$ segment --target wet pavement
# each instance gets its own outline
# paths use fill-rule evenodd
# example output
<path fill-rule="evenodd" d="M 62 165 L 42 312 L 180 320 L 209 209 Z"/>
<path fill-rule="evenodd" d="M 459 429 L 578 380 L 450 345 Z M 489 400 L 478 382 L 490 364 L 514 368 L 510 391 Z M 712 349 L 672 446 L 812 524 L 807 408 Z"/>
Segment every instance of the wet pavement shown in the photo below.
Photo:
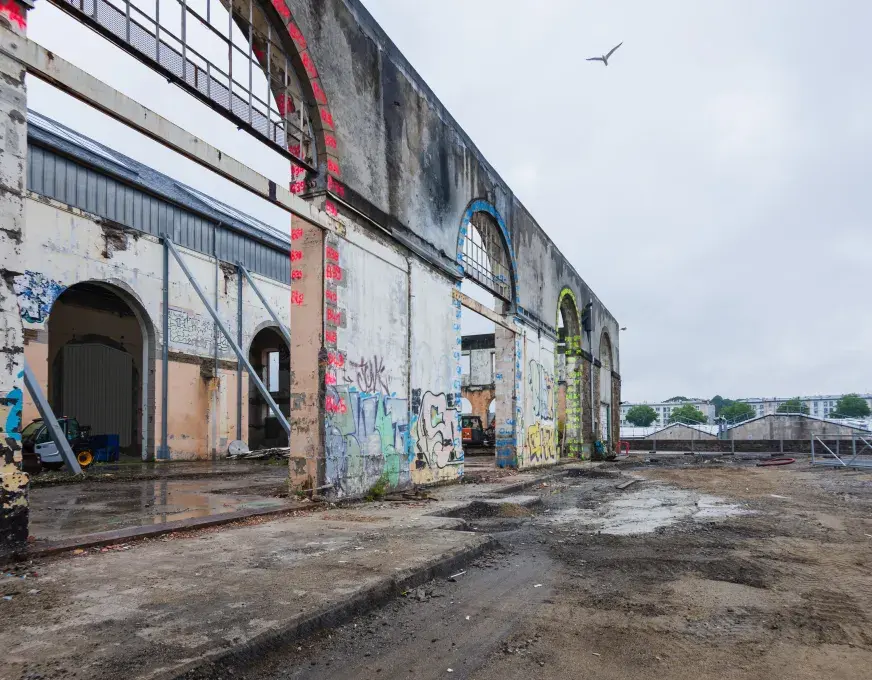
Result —
<path fill-rule="evenodd" d="M 36 539 L 54 541 L 94 533 L 211 516 L 234 512 L 282 508 L 291 504 L 277 495 L 286 492 L 287 468 L 282 465 L 251 465 L 230 469 L 226 465 L 221 468 L 206 464 L 188 464 L 183 471 L 180 464 L 158 468 L 164 475 L 174 467 L 180 478 L 148 479 L 133 479 L 121 481 L 87 481 L 82 483 L 37 486 L 30 491 L 30 532 Z M 209 477 L 209 470 L 216 470 Z"/>

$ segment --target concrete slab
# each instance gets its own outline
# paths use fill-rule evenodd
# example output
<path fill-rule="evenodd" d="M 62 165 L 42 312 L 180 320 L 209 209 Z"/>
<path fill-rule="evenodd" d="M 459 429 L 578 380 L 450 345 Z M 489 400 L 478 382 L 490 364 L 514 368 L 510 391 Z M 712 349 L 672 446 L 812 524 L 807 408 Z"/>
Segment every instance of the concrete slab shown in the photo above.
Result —
<path fill-rule="evenodd" d="M 35 487 L 30 494 L 31 519 L 30 532 L 35 539 L 48 541 L 71 540 L 77 536 L 142 526 L 148 526 L 231 513 L 282 509 L 290 506 L 287 499 L 276 497 L 286 489 L 287 467 L 256 466 L 237 470 L 231 477 L 220 475 L 178 479 L 133 479 L 115 482 L 91 482 Z"/>
<path fill-rule="evenodd" d="M 218 528 L 60 556 L 19 566 L 14 576 L 0 575 L 2 590 L 12 599 L 0 601 L 0 614 L 4 621 L 4 654 L 0 660 L 0 677 L 11 679 L 68 674 L 91 678 L 170 678 L 207 658 L 250 653 L 372 606 L 402 588 L 421 584 L 440 569 L 457 569 L 492 544 L 489 537 L 454 529 L 461 520 L 430 515 L 446 502 L 425 503 L 372 503 L 338 507 L 241 526 Z M 477 496 L 473 487 L 468 487 L 470 500 Z"/>

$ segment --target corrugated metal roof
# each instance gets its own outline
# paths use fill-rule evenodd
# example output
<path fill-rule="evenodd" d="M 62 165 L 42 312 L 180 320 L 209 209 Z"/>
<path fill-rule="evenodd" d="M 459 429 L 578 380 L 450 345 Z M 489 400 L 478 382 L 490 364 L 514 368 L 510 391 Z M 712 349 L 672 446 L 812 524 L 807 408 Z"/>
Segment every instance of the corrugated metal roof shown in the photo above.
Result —
<path fill-rule="evenodd" d="M 274 227 L 202 193 L 102 144 L 84 136 L 65 126 L 31 109 L 28 113 L 28 139 L 53 149 L 95 168 L 108 175 L 118 177 L 143 189 L 259 240 L 264 240 L 275 247 L 286 250 L 290 248 L 289 216 L 287 222 L 288 228 Z"/>

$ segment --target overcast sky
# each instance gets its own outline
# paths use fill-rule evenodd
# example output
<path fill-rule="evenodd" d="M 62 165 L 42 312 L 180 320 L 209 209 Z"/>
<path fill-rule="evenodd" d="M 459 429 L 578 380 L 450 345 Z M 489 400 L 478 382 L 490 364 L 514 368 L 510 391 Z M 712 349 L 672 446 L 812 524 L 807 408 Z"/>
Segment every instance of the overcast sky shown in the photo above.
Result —
<path fill-rule="evenodd" d="M 872 46 L 866 35 L 872 22 L 872 4 L 845 0 L 707 0 L 637 0 L 618 3 L 547 0 L 538 3 L 486 0 L 363 0 L 367 7 L 626 330 L 620 337 L 623 400 L 659 400 L 676 395 L 740 397 L 872 391 L 872 318 L 867 273 L 872 265 L 872 193 L 863 186 L 872 174 Z M 40 2 L 28 29 L 33 38 L 180 123 L 188 116 L 164 82 L 132 64 L 83 29 L 64 22 L 48 4 Z M 117 126 L 95 118 L 83 107 L 35 82 L 30 105 L 128 153 L 206 191 L 215 185 L 198 169 Z M 213 123 L 193 131 L 250 163 L 270 163 L 275 179 L 283 180 L 284 162 L 233 138 L 234 127 Z M 624 40 L 607 67 L 583 59 L 601 54 Z M 265 220 L 276 215 L 270 207 L 250 208 L 246 197 L 227 190 Z M 156 104 L 155 91 L 168 94 Z"/>

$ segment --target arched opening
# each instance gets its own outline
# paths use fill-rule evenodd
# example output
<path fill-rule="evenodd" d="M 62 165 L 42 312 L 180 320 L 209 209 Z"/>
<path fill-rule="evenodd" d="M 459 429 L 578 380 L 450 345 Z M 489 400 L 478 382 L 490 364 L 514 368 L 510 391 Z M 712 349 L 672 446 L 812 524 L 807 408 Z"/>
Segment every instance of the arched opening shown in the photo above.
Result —
<path fill-rule="evenodd" d="M 268 327 L 259 331 L 252 340 L 249 350 L 249 361 L 283 414 L 290 418 L 290 350 L 282 335 L 276 328 Z M 249 381 L 248 403 L 249 407 L 248 430 L 248 445 L 252 450 L 288 446 L 288 436 L 253 382 Z"/>
<path fill-rule="evenodd" d="M 557 351 L 558 359 L 558 444 L 561 454 L 581 458 L 583 449 L 582 420 L 582 369 L 583 365 L 581 351 L 582 343 L 579 311 L 575 297 L 570 289 L 566 288 L 560 294 L 557 317 L 558 337 Z"/>
<path fill-rule="evenodd" d="M 465 398 L 461 398 L 461 415 L 471 415 L 473 412 L 473 408 L 471 402 Z"/>
<path fill-rule="evenodd" d="M 608 443 L 610 450 L 613 443 L 612 428 L 612 351 L 610 339 L 607 333 L 603 332 L 600 342 L 599 353 L 599 395 L 600 407 L 598 436 L 604 443 Z"/>
<path fill-rule="evenodd" d="M 511 330 L 478 312 L 471 305 L 458 303 L 462 308 L 460 328 L 462 394 L 472 402 L 472 414 L 481 420 L 482 435 L 474 437 L 476 444 L 472 446 L 472 439 L 464 427 L 464 450 L 475 454 L 494 455 L 498 467 L 513 467 L 517 465 L 515 433 L 515 412 L 517 391 L 515 364 L 515 335 Z M 507 235 L 496 210 L 484 201 L 474 201 L 466 212 L 460 228 L 457 260 L 465 275 L 460 287 L 461 293 L 499 316 L 504 316 L 514 309 L 516 283 L 513 262 Z M 493 413 L 488 407 L 493 402 Z"/>
<path fill-rule="evenodd" d="M 146 313 L 131 295 L 116 286 L 101 282 L 83 282 L 67 288 L 54 302 L 48 320 L 48 347 L 47 356 L 49 401 L 56 415 L 76 419 L 79 425 L 90 428 L 91 437 L 105 438 L 109 449 L 119 448 L 119 455 L 144 459 L 153 457 L 154 389 L 154 331 Z"/>

